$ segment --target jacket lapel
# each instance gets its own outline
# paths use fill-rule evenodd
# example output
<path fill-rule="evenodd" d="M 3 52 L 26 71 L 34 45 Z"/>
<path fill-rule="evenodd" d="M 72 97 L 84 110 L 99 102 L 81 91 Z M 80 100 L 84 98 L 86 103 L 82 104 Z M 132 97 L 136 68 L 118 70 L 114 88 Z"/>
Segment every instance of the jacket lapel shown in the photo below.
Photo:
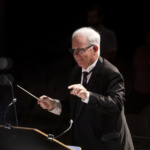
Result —
<path fill-rule="evenodd" d="M 91 90 L 97 78 L 100 71 L 102 70 L 100 69 L 102 64 L 102 60 L 101 56 L 98 60 L 96 65 L 91 76 L 89 81 L 87 85 L 87 89 L 88 91 Z"/>

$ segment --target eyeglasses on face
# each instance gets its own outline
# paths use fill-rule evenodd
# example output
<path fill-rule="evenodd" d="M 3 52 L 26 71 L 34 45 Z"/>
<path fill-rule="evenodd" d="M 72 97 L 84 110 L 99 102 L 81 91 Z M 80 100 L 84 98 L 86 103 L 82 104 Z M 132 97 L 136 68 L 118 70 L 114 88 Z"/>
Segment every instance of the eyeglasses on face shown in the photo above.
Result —
<path fill-rule="evenodd" d="M 77 54 L 75 55 L 79 54 L 83 54 L 86 50 L 89 50 L 87 49 L 93 46 L 94 46 L 93 44 L 89 46 L 84 48 L 70 49 L 69 50 L 73 55 Z"/>

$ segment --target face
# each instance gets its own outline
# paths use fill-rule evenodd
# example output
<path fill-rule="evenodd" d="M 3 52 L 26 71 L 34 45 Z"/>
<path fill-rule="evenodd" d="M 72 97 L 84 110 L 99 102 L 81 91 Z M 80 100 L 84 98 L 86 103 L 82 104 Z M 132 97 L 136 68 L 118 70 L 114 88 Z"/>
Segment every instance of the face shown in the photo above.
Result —
<path fill-rule="evenodd" d="M 96 61 L 96 56 L 95 52 L 96 53 L 93 48 L 93 46 L 89 48 L 83 53 L 76 53 L 73 55 L 76 62 L 77 62 L 78 66 L 82 67 L 83 69 L 87 69 L 88 67 L 89 66 L 94 63 L 95 59 Z M 90 46 L 87 41 L 87 39 L 83 36 L 76 36 L 72 41 L 72 49 L 84 48 Z"/>

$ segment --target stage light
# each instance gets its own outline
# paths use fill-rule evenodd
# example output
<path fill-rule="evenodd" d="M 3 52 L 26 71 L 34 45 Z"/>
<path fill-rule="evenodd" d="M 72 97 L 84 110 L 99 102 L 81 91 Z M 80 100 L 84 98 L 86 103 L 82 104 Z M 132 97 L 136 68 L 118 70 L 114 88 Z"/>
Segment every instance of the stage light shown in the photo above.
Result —
<path fill-rule="evenodd" d="M 13 62 L 11 58 L 9 58 L 1 57 L 0 60 L 0 69 L 2 70 L 7 69 L 11 69 L 13 65 Z"/>
<path fill-rule="evenodd" d="M 0 69 L 3 70 L 7 68 L 8 64 L 8 62 L 6 58 L 5 57 L 1 57 L 0 60 Z"/>

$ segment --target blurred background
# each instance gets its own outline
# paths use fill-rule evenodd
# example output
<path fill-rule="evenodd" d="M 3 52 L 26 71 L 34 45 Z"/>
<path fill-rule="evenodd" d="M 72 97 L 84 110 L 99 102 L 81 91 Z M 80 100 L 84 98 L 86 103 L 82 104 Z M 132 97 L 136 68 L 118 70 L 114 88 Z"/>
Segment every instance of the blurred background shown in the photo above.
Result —
<path fill-rule="evenodd" d="M 41 130 L 47 133 L 58 134 L 64 130 L 69 124 L 68 116 L 63 120 L 58 120 L 56 116 L 40 108 L 37 104 L 37 100 L 27 94 L 16 86 L 19 85 L 38 97 L 44 94 L 54 98 L 62 100 L 67 91 L 68 80 L 72 69 L 76 63 L 75 63 L 72 55 L 70 54 L 69 49 L 71 46 L 71 35 L 74 30 L 80 27 L 87 26 L 87 8 L 90 6 L 95 4 L 102 7 L 104 16 L 103 21 L 103 25 L 111 30 L 115 33 L 117 41 L 117 56 L 114 65 L 116 65 L 124 77 L 126 90 L 126 96 L 125 111 L 129 127 L 137 150 L 145 150 L 150 149 L 150 78 L 150 31 L 150 8 L 148 2 L 140 1 L 134 3 L 125 1 L 116 2 L 114 1 L 98 1 L 94 0 L 90 2 L 84 2 L 82 3 L 77 1 L 61 2 L 57 2 L 25 0 L 0 0 L 0 124 L 10 123 L 15 126 L 16 124 L 15 109 L 12 104 L 8 109 L 8 105 L 12 102 L 13 98 L 17 98 L 16 106 L 19 126 L 33 127 Z M 58 140 L 60 140 L 67 143 L 67 134 Z M 57 126 L 62 123 L 61 128 Z"/>

